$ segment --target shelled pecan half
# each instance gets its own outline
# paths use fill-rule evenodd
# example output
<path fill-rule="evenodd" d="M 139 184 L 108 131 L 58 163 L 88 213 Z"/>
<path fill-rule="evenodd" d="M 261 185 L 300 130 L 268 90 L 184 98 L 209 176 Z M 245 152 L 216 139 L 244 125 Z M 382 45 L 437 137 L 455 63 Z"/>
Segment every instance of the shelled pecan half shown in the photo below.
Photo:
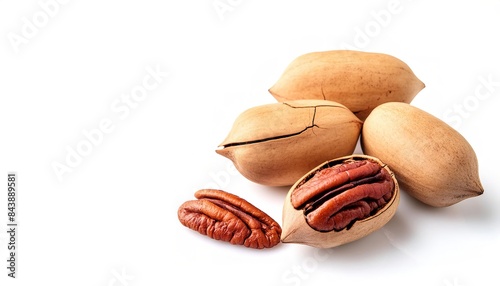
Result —
<path fill-rule="evenodd" d="M 280 242 L 281 228 L 279 224 L 268 215 L 250 203 L 238 196 L 220 190 L 210 189 L 203 189 L 195 193 L 196 200 L 187 201 L 180 206 L 178 210 L 178 218 L 183 225 L 202 234 L 217 240 L 221 240 L 235 244 L 257 249 L 270 248 L 276 245 Z"/>

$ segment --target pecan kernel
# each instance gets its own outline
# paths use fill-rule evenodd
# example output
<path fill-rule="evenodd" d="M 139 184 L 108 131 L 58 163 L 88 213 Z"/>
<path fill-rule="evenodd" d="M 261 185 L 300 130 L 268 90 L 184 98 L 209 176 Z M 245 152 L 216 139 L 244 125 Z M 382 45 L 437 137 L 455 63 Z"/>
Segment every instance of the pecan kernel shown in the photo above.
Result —
<path fill-rule="evenodd" d="M 399 202 L 399 185 L 390 168 L 376 157 L 358 154 L 354 154 L 324 162 L 307 173 L 293 185 L 287 194 L 283 208 L 283 219 L 281 241 L 285 243 L 298 243 L 321 248 L 327 248 L 339 246 L 362 238 L 379 229 L 389 222 L 396 212 Z"/>
<path fill-rule="evenodd" d="M 310 227 L 320 232 L 338 231 L 351 228 L 356 221 L 361 220 L 373 215 L 379 210 L 386 205 L 393 196 L 395 187 L 391 175 L 380 164 L 367 160 L 347 160 L 339 164 L 319 170 L 295 189 L 291 196 L 292 205 L 296 209 L 303 209 L 306 220 Z"/>
<path fill-rule="evenodd" d="M 235 195 L 220 190 L 208 189 L 196 191 L 195 196 L 198 200 L 187 201 L 180 206 L 178 212 L 178 218 L 183 225 L 211 238 L 228 242 L 232 244 L 241 245 L 251 248 L 259 249 L 272 247 L 280 242 L 281 228 L 278 223 L 269 216 L 245 200 Z"/>

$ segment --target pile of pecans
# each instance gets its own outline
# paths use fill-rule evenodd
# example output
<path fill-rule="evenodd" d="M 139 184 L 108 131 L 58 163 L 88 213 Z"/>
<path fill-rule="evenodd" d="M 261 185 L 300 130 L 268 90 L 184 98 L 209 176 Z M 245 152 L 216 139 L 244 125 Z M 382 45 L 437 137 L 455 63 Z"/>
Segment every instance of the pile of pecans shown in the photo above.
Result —
<path fill-rule="evenodd" d="M 421 202 L 434 207 L 446 207 L 483 193 L 475 152 L 464 137 L 440 119 L 410 104 L 413 99 L 425 86 L 405 63 L 395 57 L 385 54 L 340 50 L 304 54 L 293 60 L 269 91 L 278 102 L 250 108 L 239 115 L 227 137 L 219 146 L 216 152 L 230 159 L 241 174 L 251 181 L 267 186 L 291 186 L 283 206 L 283 228 L 269 216 L 242 198 L 220 190 L 200 190 L 195 195 L 197 200 L 189 201 L 180 206 L 177 216 L 182 224 L 212 238 L 257 249 L 273 247 L 280 242 L 299 243 L 321 248 L 330 248 L 362 238 L 379 229 L 393 217 L 399 204 L 399 188 Z M 364 154 L 352 154 L 359 140 Z"/>

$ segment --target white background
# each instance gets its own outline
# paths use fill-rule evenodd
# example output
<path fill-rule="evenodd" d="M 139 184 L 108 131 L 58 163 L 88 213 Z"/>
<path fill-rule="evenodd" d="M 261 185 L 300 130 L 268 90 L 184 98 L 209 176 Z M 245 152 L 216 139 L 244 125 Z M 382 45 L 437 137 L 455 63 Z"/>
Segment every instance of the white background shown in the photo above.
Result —
<path fill-rule="evenodd" d="M 498 172 L 498 111 L 500 104 L 500 44 L 498 40 L 500 1 L 469 1 L 246 1 L 242 0 L 170 1 L 40 1 L 0 1 L 0 175 L 4 180 L 0 200 L 2 228 L 6 227 L 6 179 L 8 171 L 18 172 L 18 265 L 16 281 L 7 277 L 7 231 L 0 231 L 0 285 L 7 285 L 187 285 L 420 285 L 465 286 L 498 284 L 498 258 L 500 254 L 500 198 Z M 176 209 L 198 189 L 215 185 L 247 199 L 281 223 L 281 207 L 288 188 L 273 188 L 253 184 L 234 171 L 231 162 L 214 151 L 226 136 L 236 116 L 247 108 L 275 101 L 267 91 L 291 60 L 306 52 L 347 48 L 391 54 L 405 61 L 426 85 L 412 103 L 453 125 L 476 150 L 485 194 L 442 209 L 426 207 L 403 193 L 397 214 L 383 229 L 351 244 L 324 251 L 301 245 L 286 244 L 260 251 L 212 240 L 180 225 Z M 104 123 L 105 134 L 91 145 L 84 134 L 99 128 Z M 142 89 L 144 78 L 149 89 L 144 96 L 125 105 L 132 92 Z M 88 152 L 77 161 L 71 152 L 80 148 Z M 489 91 L 488 97 L 476 97 L 476 90 Z M 153 69 L 159 76 L 156 81 L 148 77 Z M 58 175 L 53 166 L 66 166 Z"/>

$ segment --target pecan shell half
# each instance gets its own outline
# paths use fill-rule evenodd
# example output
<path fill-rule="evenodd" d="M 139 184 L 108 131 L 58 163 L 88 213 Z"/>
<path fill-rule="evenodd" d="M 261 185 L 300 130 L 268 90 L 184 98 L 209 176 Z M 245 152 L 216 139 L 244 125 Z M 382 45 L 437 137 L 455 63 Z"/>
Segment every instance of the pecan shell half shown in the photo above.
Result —
<path fill-rule="evenodd" d="M 256 207 L 240 197 L 220 190 L 210 189 L 204 189 L 196 192 L 195 196 L 198 200 L 187 201 L 180 206 L 178 210 L 178 217 L 180 222 L 187 227 L 211 238 L 228 242 L 235 244 L 257 249 L 270 248 L 276 245 L 280 242 L 281 228 L 279 224 L 268 215 Z"/>
<path fill-rule="evenodd" d="M 282 241 L 301 243 L 319 247 L 332 247 L 359 239 L 380 228 L 392 218 L 397 208 L 399 201 L 399 186 L 391 170 L 377 158 L 364 155 L 352 155 L 325 162 L 308 173 L 293 185 L 286 198 L 283 214 L 283 226 Z"/>

